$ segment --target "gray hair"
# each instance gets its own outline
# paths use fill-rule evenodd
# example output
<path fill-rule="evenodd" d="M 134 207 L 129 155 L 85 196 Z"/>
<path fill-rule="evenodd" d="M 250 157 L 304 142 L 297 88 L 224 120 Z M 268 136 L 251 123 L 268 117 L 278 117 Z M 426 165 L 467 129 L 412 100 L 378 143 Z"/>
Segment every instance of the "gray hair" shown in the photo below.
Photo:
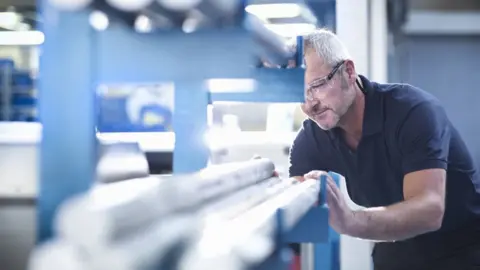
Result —
<path fill-rule="evenodd" d="M 340 39 L 332 32 L 326 29 L 319 29 L 310 33 L 304 37 L 304 51 L 306 52 L 312 49 L 323 59 L 325 63 L 332 67 L 339 63 L 340 61 L 344 60 L 351 59 L 350 55 L 346 47 Z"/>

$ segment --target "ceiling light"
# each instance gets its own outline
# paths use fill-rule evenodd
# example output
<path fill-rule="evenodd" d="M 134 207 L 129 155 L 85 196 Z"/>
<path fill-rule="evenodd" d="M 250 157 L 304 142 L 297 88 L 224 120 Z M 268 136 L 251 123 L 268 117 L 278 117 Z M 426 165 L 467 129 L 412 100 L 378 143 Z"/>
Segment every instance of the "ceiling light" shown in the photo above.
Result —
<path fill-rule="evenodd" d="M 90 14 L 89 21 L 91 26 L 98 31 L 103 31 L 107 29 L 109 25 L 109 21 L 108 16 L 104 13 L 100 11 L 94 11 Z"/>
<path fill-rule="evenodd" d="M 136 18 L 134 25 L 136 31 L 142 33 L 147 33 L 153 31 L 153 25 L 151 19 L 144 15 L 141 15 Z"/>
<path fill-rule="evenodd" d="M 208 90 L 212 93 L 230 93 L 249 92 L 253 92 L 256 87 L 256 81 L 252 79 L 210 79 L 206 81 L 206 86 Z"/>
<path fill-rule="evenodd" d="M 273 32 L 281 36 L 286 37 L 294 37 L 304 35 L 313 31 L 317 28 L 314 24 L 302 23 L 292 23 L 290 24 L 266 24 L 265 27 L 266 27 Z"/>
<path fill-rule="evenodd" d="M 245 10 L 249 13 L 263 19 L 284 18 L 292 18 L 300 16 L 302 12 L 301 6 L 297 4 L 287 3 L 281 4 L 257 4 L 246 6 Z"/>
<path fill-rule="evenodd" d="M 39 45 L 43 43 L 45 39 L 45 37 L 43 33 L 39 31 L 1 31 L 0 34 L 0 45 L 18 45 L 16 46 L 25 45 Z"/>

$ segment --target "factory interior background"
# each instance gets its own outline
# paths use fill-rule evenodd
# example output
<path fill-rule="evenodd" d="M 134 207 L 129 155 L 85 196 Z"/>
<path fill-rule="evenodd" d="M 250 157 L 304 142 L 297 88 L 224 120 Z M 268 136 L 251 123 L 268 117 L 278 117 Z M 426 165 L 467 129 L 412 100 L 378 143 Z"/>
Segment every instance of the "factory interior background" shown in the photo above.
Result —
<path fill-rule="evenodd" d="M 438 97 L 466 141 L 476 160 L 480 162 L 480 127 L 477 123 L 480 95 L 478 88 L 480 53 L 480 0 L 337 0 L 335 13 L 336 32 L 352 53 L 358 72 L 377 82 L 405 82 L 425 89 Z M 0 0 L 0 67 L 1 71 L 0 150 L 0 270 L 27 269 L 28 259 L 35 245 L 37 222 L 35 202 L 38 195 L 38 148 L 17 145 L 20 140 L 38 143 L 41 131 L 38 104 L 42 102 L 37 83 L 42 77 L 41 63 L 42 45 L 48 38 L 37 27 L 46 19 L 37 14 L 37 3 L 33 0 Z M 246 160 L 257 155 L 273 160 L 280 176 L 287 176 L 289 146 L 305 118 L 299 103 L 233 102 L 218 102 L 209 105 L 207 116 L 210 127 L 204 138 L 213 151 L 209 162 L 213 164 Z M 138 85 L 101 85 L 96 90 L 96 129 L 100 137 L 123 142 L 137 142 L 146 154 L 150 166 L 156 165 L 153 174 L 171 174 L 174 131 L 173 116 L 176 108 L 174 87 L 169 83 Z M 250 11 L 267 18 L 275 16 L 268 28 L 288 40 L 319 27 L 307 19 L 293 20 L 302 12 L 291 9 L 274 12 Z M 370 254 L 372 243 L 343 236 L 339 239 L 341 270 L 372 270 Z M 252 88 L 252 82 L 243 80 L 231 81 L 211 80 L 210 91 L 240 88 Z M 101 14 L 94 14 L 90 22 L 98 32 L 109 24 Z M 69 84 L 54 91 L 69 91 Z M 18 142 L 13 147 L 11 140 Z"/>

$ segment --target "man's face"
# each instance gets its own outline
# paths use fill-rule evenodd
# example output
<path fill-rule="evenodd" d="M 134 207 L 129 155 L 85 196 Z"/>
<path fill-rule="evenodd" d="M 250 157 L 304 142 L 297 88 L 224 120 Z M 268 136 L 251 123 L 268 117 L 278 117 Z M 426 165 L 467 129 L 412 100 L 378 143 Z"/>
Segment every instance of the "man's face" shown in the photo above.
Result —
<path fill-rule="evenodd" d="M 313 51 L 306 53 L 305 58 L 306 65 L 305 78 L 305 102 L 302 106 L 302 109 L 306 115 L 320 126 L 323 130 L 329 130 L 338 126 L 341 119 L 353 103 L 356 94 L 353 85 L 356 80 L 348 79 L 350 77 L 345 70 L 353 66 L 350 61 L 342 62 L 333 67 L 328 65 Z"/>

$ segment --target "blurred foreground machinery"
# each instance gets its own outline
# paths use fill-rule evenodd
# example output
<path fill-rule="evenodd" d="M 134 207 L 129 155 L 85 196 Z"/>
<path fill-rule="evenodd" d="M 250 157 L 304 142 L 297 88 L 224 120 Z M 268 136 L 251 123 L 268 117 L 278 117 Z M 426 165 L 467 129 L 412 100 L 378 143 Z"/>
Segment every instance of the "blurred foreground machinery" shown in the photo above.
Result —
<path fill-rule="evenodd" d="M 328 241 L 328 226 L 326 208 L 313 206 L 318 199 L 319 182 L 313 180 L 300 183 L 272 178 L 273 164 L 262 160 L 227 166 L 206 168 L 211 154 L 204 139 L 207 128 L 207 105 L 216 101 L 253 102 L 302 102 L 304 89 L 302 64 L 303 44 L 301 37 L 295 37 L 289 42 L 266 27 L 271 20 L 246 11 L 249 6 L 258 4 L 267 5 L 278 1 L 260 0 L 42 0 L 41 5 L 45 38 L 40 64 L 41 79 L 40 92 L 43 133 L 41 157 L 41 186 L 38 204 L 39 218 L 38 236 L 40 242 L 55 238 L 35 254 L 32 261 L 33 269 L 233 269 L 282 269 L 284 243 Z M 175 141 L 173 160 L 173 176 L 167 179 L 150 177 L 105 186 L 98 190 L 91 190 L 98 162 L 95 158 L 98 151 L 95 137 L 96 113 L 94 91 L 121 85 L 159 84 L 171 84 L 174 94 L 174 107 L 172 119 Z M 334 28 L 335 1 L 290 1 L 285 1 L 299 6 L 298 17 L 306 18 L 313 24 Z M 126 197 L 114 195 L 116 186 L 120 190 L 128 190 Z M 315 251 L 320 254 L 330 254 L 326 245 Z M 64 160 L 76 160 L 74 165 L 65 164 Z M 311 236 L 302 238 L 299 230 Z M 61 91 L 67 84 L 70 91 Z M 145 191 L 135 190 L 144 185 Z"/>
<path fill-rule="evenodd" d="M 37 206 L 39 190 L 43 186 L 39 186 L 38 171 L 38 161 L 41 136 L 41 125 L 37 123 L 13 122 L 2 122 L 0 126 L 0 150 L 2 154 L 0 158 L 0 232 L 2 236 L 0 243 L 0 261 L 3 269 L 14 270 L 26 270 L 29 254 L 35 246 L 37 221 Z M 99 138 L 99 143 L 97 155 L 98 161 L 92 186 L 121 181 L 133 178 L 145 177 L 149 175 L 149 164 L 138 144 L 131 142 L 118 142 L 110 138 Z M 66 160 L 57 166 L 67 166 L 71 164 L 75 164 L 75 160 Z M 128 164 L 123 166 L 117 164 Z"/>
<path fill-rule="evenodd" d="M 182 176 L 160 177 L 148 177 L 99 186 L 66 202 L 61 208 L 56 218 L 55 227 L 57 237 L 37 249 L 31 258 L 30 270 L 110 270 L 142 270 L 153 269 L 176 270 L 201 270 L 286 269 L 291 258 L 286 244 L 290 242 L 329 242 L 328 211 L 324 204 L 324 191 L 320 186 L 326 182 L 312 179 L 300 183 L 293 179 L 281 179 L 274 176 L 274 164 L 266 158 L 248 161 L 212 166 L 197 173 Z"/>

